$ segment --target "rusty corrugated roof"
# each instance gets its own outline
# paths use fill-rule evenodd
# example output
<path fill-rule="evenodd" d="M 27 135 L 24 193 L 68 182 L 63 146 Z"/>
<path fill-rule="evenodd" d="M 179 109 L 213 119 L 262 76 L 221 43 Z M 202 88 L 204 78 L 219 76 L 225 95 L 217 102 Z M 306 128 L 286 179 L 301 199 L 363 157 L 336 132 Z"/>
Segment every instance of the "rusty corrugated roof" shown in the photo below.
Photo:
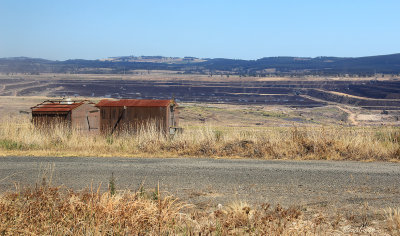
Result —
<path fill-rule="evenodd" d="M 45 101 L 44 103 L 36 105 L 36 106 L 31 108 L 32 110 L 32 112 L 68 112 L 78 107 L 84 103 L 84 101 L 80 102 L 74 102 L 71 104 L 66 104 L 61 102 Z"/>
<path fill-rule="evenodd" d="M 173 100 L 162 100 L 142 99 L 123 99 L 116 101 L 104 99 L 95 105 L 97 107 L 120 107 L 124 106 L 129 107 L 165 107 L 170 105 L 168 104 L 174 103 Z"/>

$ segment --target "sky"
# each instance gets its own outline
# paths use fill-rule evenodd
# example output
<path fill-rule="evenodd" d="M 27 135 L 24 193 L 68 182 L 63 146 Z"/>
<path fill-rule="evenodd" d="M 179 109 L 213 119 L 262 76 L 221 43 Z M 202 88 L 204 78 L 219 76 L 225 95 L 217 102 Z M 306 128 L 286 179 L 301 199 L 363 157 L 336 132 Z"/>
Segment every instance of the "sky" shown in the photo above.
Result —
<path fill-rule="evenodd" d="M 116 56 L 166 56 L 177 57 L 192 56 L 202 58 L 256 59 L 273 56 L 299 56 L 306 57 L 329 56 L 354 57 L 400 53 L 400 0 L 277 0 L 273 1 L 265 0 L 158 0 L 125 0 L 0 0 L 0 57 L 15 57 L 22 56 L 55 60 L 78 59 L 98 59 Z"/>

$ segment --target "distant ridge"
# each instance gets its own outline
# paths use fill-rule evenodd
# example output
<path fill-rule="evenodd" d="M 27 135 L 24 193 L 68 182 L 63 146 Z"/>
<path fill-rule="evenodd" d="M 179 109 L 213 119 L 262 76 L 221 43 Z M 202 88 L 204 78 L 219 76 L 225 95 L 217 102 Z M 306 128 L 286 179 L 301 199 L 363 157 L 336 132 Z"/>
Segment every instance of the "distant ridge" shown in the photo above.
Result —
<path fill-rule="evenodd" d="M 178 73 L 191 74 L 231 75 L 252 76 L 285 75 L 347 75 L 370 76 L 377 73 L 400 75 L 400 54 L 396 54 L 360 57 L 317 57 L 313 58 L 307 57 L 266 57 L 256 60 L 247 60 L 218 58 L 174 57 L 152 56 L 133 56 L 111 57 L 106 59 L 92 60 L 77 59 L 61 61 L 56 61 L 37 58 L 19 57 L 0 58 L 0 73 L 29 73 L 33 74 L 44 73 L 78 73 L 82 74 L 89 73 L 126 74 L 133 73 L 137 70 L 170 70 Z"/>

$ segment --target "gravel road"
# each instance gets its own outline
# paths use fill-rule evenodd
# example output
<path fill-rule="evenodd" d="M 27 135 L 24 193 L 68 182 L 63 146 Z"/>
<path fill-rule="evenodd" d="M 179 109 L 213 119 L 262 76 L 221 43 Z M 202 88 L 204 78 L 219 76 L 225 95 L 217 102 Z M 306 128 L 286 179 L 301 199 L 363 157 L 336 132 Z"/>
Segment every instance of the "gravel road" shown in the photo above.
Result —
<path fill-rule="evenodd" d="M 127 189 L 136 190 L 142 185 L 150 191 L 159 183 L 162 190 L 175 195 L 186 201 L 205 207 L 240 200 L 255 204 L 264 202 L 279 203 L 285 206 L 294 205 L 299 205 L 307 207 L 329 207 L 350 209 L 359 208 L 367 203 L 370 207 L 378 209 L 400 206 L 400 164 L 394 163 L 376 163 L 317 161 L 281 161 L 259 160 L 230 160 L 197 158 L 178 158 L 174 159 L 152 158 L 79 158 L 67 157 L 63 158 L 39 157 L 0 157 L 0 191 L 13 190 L 16 183 L 22 186 L 40 183 L 44 174 L 55 185 L 61 185 L 78 190 L 88 187 L 92 185 L 96 188 L 101 184 L 101 189 L 106 190 L 112 174 L 114 175 L 117 188 L 121 190 Z"/>

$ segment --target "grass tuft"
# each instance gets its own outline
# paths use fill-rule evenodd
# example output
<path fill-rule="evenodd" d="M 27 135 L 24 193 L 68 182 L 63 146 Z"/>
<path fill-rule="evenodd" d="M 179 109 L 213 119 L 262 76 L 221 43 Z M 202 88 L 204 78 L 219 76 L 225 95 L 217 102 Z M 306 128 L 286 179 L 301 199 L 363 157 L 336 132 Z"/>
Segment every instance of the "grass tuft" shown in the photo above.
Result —
<path fill-rule="evenodd" d="M 385 210 L 384 211 L 386 216 L 386 220 L 388 228 L 389 231 L 394 235 L 399 235 L 400 233 L 400 208 L 389 208 Z"/>

